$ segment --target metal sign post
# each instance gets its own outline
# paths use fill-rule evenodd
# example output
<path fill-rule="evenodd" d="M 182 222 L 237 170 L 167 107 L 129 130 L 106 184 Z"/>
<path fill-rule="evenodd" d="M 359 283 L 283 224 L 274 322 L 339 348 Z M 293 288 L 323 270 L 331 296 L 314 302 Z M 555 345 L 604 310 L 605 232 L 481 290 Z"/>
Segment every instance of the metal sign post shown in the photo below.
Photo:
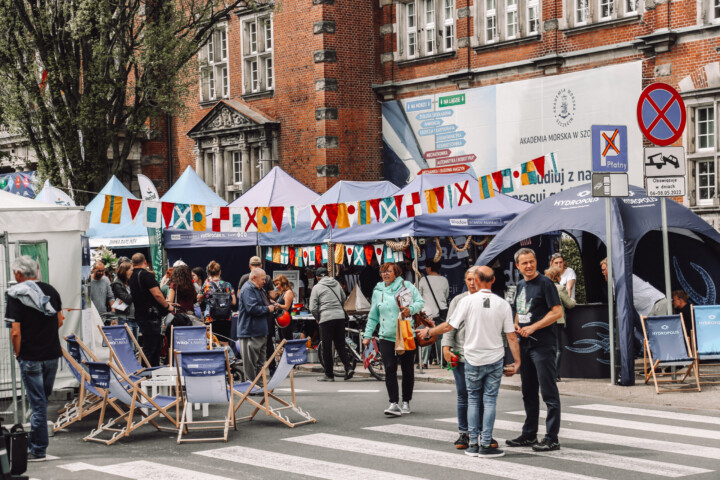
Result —
<path fill-rule="evenodd" d="M 667 223 L 667 209 L 666 205 L 667 199 L 664 197 L 661 198 L 661 217 L 662 227 L 663 249 L 663 255 L 665 275 L 665 285 L 667 305 L 667 315 L 672 315 L 671 281 L 670 277 L 669 254 L 668 232 Z"/>

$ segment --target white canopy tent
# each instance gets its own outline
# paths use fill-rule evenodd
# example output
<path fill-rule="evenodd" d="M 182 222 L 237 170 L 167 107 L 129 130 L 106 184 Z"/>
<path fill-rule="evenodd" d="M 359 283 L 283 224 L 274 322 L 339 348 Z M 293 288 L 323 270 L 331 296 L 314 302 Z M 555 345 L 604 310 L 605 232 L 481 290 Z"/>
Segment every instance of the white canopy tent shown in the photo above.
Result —
<path fill-rule="evenodd" d="M 47 272 L 43 272 L 51 285 L 56 288 L 61 297 L 64 309 L 65 321 L 60 333 L 63 336 L 73 332 L 81 333 L 82 319 L 81 279 L 82 255 L 81 235 L 88 229 L 90 214 L 81 207 L 59 206 L 22 197 L 0 190 L 0 295 L 4 295 L 10 281 L 14 281 L 10 269 L 10 264 L 20 253 L 25 245 L 46 245 L 47 257 Z M 2 328 L 0 332 L 0 390 L 3 390 L 9 380 L 10 371 L 15 361 L 10 350 L 9 330 Z M 58 388 L 71 385 L 75 380 L 66 369 L 60 369 L 55 385 Z M 4 319 L 4 302 L 0 302 L 0 316 Z"/>

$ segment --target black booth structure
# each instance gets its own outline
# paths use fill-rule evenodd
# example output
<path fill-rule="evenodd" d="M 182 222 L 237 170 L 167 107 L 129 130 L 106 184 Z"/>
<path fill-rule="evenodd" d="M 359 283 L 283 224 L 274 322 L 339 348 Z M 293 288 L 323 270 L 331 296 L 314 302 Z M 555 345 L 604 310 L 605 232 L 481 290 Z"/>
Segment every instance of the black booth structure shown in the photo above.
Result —
<path fill-rule="evenodd" d="M 601 341 L 608 332 L 607 313 L 607 286 L 600 272 L 599 262 L 605 255 L 606 234 L 605 227 L 605 199 L 592 197 L 590 183 L 553 195 L 520 214 L 495 237 L 477 261 L 477 265 L 487 265 L 502 254 L 530 237 L 560 231 L 567 233 L 577 241 L 582 253 L 588 302 L 602 305 L 579 306 L 566 312 L 568 326 L 561 336 L 564 340 L 563 360 L 560 375 L 570 378 L 581 375 L 585 378 L 606 378 L 610 376 L 609 366 L 603 370 L 597 359 L 605 359 Z M 611 211 L 613 266 L 620 373 L 619 384 L 628 386 L 635 384 L 634 361 L 634 326 L 638 316 L 633 307 L 632 274 L 636 274 L 661 291 L 665 291 L 661 231 L 661 199 L 647 196 L 644 189 L 631 185 L 629 197 L 610 198 Z M 720 234 L 710 225 L 685 207 L 671 200 L 667 200 L 671 279 L 671 288 L 685 290 L 694 304 L 717 304 L 717 286 L 720 282 Z M 547 264 L 546 259 L 538 258 L 539 265 Z M 584 357 L 571 360 L 570 354 Z"/>

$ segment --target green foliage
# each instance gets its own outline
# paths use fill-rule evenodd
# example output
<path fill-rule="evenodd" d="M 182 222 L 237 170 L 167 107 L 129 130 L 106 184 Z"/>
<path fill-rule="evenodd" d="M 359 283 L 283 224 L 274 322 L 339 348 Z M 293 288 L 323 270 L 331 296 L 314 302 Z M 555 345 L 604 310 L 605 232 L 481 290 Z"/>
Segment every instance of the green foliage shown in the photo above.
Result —
<path fill-rule="evenodd" d="M 36 153 L 41 178 L 83 190 L 98 191 L 111 175 L 121 172 L 134 144 L 148 129 L 147 125 L 167 114 L 182 115 L 187 96 L 197 84 L 197 70 L 187 73 L 197 52 L 209 39 L 214 28 L 237 8 L 262 8 L 268 1 L 242 0 L 219 2 L 211 0 L 0 0 L 0 93 L 0 109 L 3 123 L 20 131 L 29 141 Z M 77 191 L 75 200 L 85 204 L 87 196 Z"/>
<path fill-rule="evenodd" d="M 585 304 L 587 301 L 584 279 L 584 274 L 580 249 L 574 239 L 567 235 L 563 234 L 561 242 L 561 252 L 567 265 L 575 271 L 577 278 L 575 289 L 575 299 L 580 304 Z"/>

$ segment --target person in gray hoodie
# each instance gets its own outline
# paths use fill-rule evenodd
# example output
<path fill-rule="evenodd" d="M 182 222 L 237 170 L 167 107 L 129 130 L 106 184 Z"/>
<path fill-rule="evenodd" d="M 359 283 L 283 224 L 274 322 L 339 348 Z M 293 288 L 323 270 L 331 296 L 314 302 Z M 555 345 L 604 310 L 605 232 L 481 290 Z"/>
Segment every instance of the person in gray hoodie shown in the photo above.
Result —
<path fill-rule="evenodd" d="M 350 365 L 350 361 L 345 346 L 345 322 L 346 314 L 344 310 L 344 304 L 346 296 L 340 284 L 332 277 L 328 277 L 328 270 L 322 267 L 316 270 L 316 276 L 319 280 L 311 292 L 309 309 L 319 324 L 322 348 L 323 362 L 325 370 L 325 375 L 316 379 L 320 381 L 334 381 L 331 343 L 334 343 L 336 351 L 340 352 L 341 359 L 345 367 L 345 373 L 344 380 L 348 380 L 353 377 L 354 371 Z"/>

